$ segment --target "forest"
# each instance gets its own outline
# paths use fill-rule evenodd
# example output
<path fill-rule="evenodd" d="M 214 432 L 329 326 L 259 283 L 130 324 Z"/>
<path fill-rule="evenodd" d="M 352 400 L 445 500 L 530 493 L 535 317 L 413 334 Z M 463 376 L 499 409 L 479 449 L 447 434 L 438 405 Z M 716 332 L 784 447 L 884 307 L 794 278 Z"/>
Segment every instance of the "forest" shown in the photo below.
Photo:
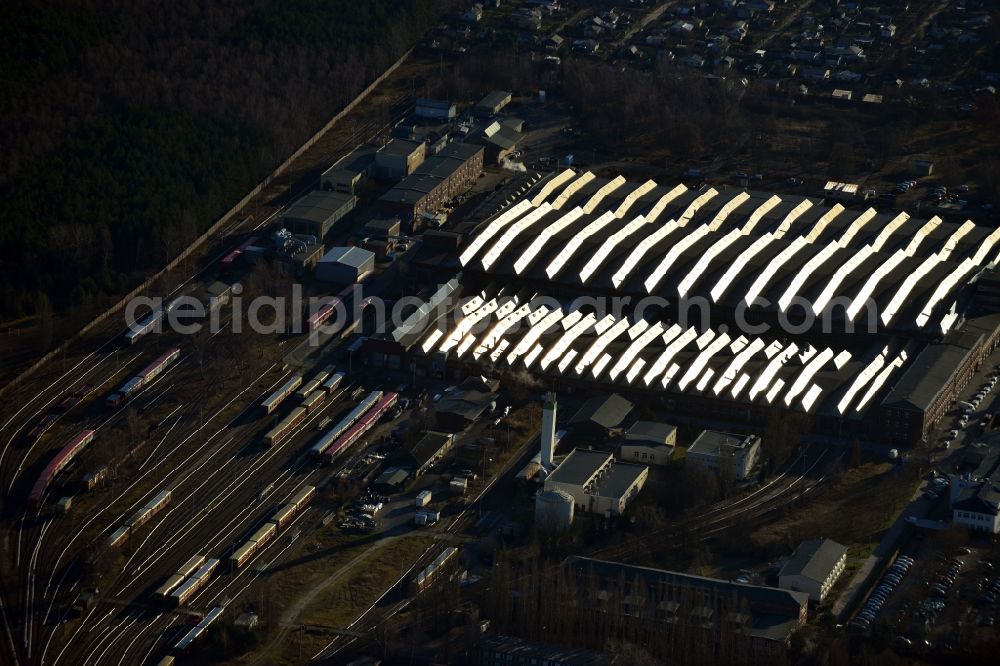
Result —
<path fill-rule="evenodd" d="M 0 141 L 6 155 L 0 167 L 0 320 L 7 321 L 39 311 L 98 308 L 167 262 L 415 42 L 451 3 L 428 0 L 243 0 L 157 2 L 152 0 L 53 0 L 44 4 L 15 0 L 5 4 L 5 21 L 0 22 Z"/>

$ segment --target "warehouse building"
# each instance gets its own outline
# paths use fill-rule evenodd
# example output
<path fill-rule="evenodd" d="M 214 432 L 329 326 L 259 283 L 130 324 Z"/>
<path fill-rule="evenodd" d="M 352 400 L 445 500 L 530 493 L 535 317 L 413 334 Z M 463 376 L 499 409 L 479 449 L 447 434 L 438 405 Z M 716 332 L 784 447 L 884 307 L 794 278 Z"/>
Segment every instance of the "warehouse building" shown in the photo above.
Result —
<path fill-rule="evenodd" d="M 303 234 L 315 236 L 320 242 L 337 222 L 341 220 L 354 209 L 357 203 L 357 196 L 340 192 L 317 190 L 309 193 L 294 202 L 279 218 L 279 223 L 294 234 Z"/>
<path fill-rule="evenodd" d="M 374 261 L 375 257 L 373 253 L 358 247 L 333 247 L 316 263 L 316 277 L 319 281 L 337 284 L 351 284 L 359 281 L 374 270 Z"/>
<path fill-rule="evenodd" d="M 930 344 L 920 352 L 880 405 L 883 438 L 897 444 L 912 445 L 926 439 L 928 432 L 937 426 L 987 357 L 996 349 L 1000 332 L 1000 318 L 996 314 L 967 320 L 961 330 L 949 332 L 942 344 Z"/>
<path fill-rule="evenodd" d="M 761 438 L 755 435 L 739 435 L 707 430 L 699 435 L 687 450 L 685 460 L 702 464 L 715 471 L 731 471 L 737 480 L 745 480 L 759 458 Z"/>
<path fill-rule="evenodd" d="M 642 465 L 616 461 L 610 453 L 576 448 L 545 478 L 544 490 L 549 491 L 563 491 L 572 497 L 577 510 L 613 516 L 620 516 L 643 487 L 648 477 L 648 468 Z"/>
<path fill-rule="evenodd" d="M 375 154 L 375 173 L 377 177 L 386 180 L 399 180 L 413 173 L 417 167 L 423 163 L 426 155 L 426 145 L 422 142 L 416 142 L 394 139 L 379 149 Z"/>
<path fill-rule="evenodd" d="M 444 100 L 439 100 L 424 98 L 420 98 L 416 101 L 414 114 L 419 118 L 446 121 L 456 118 L 457 113 L 455 104 Z"/>
<path fill-rule="evenodd" d="M 480 118 L 488 118 L 494 116 L 510 103 L 512 96 L 510 91 L 494 90 L 488 94 L 475 105 L 472 110 L 473 115 Z"/>
<path fill-rule="evenodd" d="M 406 456 L 407 463 L 411 465 L 414 478 L 420 477 L 426 472 L 450 450 L 454 443 L 454 434 L 432 431 L 425 431 L 421 438 L 411 447 Z"/>
<path fill-rule="evenodd" d="M 484 161 L 484 148 L 469 144 L 454 142 L 449 144 L 435 156 L 426 160 L 412 173 L 378 200 L 379 209 L 385 214 L 396 215 L 410 222 L 416 227 L 422 214 L 435 212 L 445 203 L 471 187 L 482 173 Z"/>
<path fill-rule="evenodd" d="M 376 149 L 372 146 L 366 145 L 356 149 L 339 160 L 321 174 L 320 189 L 348 194 L 356 194 L 358 185 L 365 178 L 371 177 L 376 155 Z"/>
<path fill-rule="evenodd" d="M 584 608 L 609 608 L 637 619 L 674 625 L 686 625 L 692 630 L 707 630 L 707 636 L 719 640 L 727 633 L 746 636 L 754 662 L 772 656 L 785 658 L 791 635 L 806 623 L 808 616 L 808 594 L 776 588 L 737 583 L 672 571 L 576 556 L 566 558 L 563 566 L 572 577 L 577 595 L 582 597 L 573 606 Z"/>
<path fill-rule="evenodd" d="M 791 558 L 781 568 L 779 574 L 779 588 L 808 593 L 811 602 L 819 603 L 823 600 L 846 567 L 847 551 L 846 547 L 829 539 L 812 539 L 801 543 Z"/>

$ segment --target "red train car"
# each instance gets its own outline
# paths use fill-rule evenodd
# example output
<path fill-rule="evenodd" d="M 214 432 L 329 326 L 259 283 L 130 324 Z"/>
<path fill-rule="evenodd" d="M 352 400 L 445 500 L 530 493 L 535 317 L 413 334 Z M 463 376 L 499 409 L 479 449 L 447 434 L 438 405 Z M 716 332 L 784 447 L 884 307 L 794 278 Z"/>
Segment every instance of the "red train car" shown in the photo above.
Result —
<path fill-rule="evenodd" d="M 91 430 L 83 430 L 66 444 L 60 452 L 47 465 L 37 480 L 28 496 L 28 503 L 31 508 L 38 508 L 41 503 L 47 489 L 53 479 L 63 469 L 94 439 L 95 431 Z"/>

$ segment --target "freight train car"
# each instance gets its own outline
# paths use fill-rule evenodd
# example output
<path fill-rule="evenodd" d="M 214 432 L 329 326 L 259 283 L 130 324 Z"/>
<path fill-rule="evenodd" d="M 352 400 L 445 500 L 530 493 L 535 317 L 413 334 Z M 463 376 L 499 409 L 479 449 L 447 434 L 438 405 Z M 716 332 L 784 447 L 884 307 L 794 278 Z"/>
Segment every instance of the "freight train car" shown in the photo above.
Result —
<path fill-rule="evenodd" d="M 311 333 L 325 323 L 339 310 L 346 316 L 355 285 L 352 284 L 347 286 L 340 292 L 336 295 L 324 301 L 307 319 L 308 332 Z"/>
<path fill-rule="evenodd" d="M 166 307 L 156 307 L 148 314 L 137 322 L 130 325 L 124 336 L 126 344 L 131 345 L 135 344 L 140 338 L 156 330 L 166 313 L 172 312 L 178 305 L 180 297 L 169 302 Z"/>
<path fill-rule="evenodd" d="M 392 392 L 388 392 L 350 428 L 320 454 L 321 459 L 326 463 L 330 463 L 339 455 L 345 451 L 357 441 L 377 423 L 380 417 L 396 403 L 398 395 Z"/>
<path fill-rule="evenodd" d="M 268 415 L 274 412 L 276 408 L 302 384 L 303 379 L 301 375 L 297 374 L 291 377 L 283 386 L 278 389 L 262 402 L 261 405 L 264 415 Z"/>
<path fill-rule="evenodd" d="M 63 470 L 94 438 L 96 433 L 92 430 L 83 430 L 68 442 L 43 470 L 33 487 L 28 496 L 28 503 L 31 508 L 37 509 L 41 504 L 48 487 L 57 474 Z"/>
<path fill-rule="evenodd" d="M 176 655 L 182 655 L 186 653 L 190 647 L 192 643 L 205 633 L 210 625 L 216 621 L 221 616 L 224 611 L 224 606 L 218 606 L 209 611 L 201 621 L 181 638 L 174 646 L 172 652 Z"/>
<path fill-rule="evenodd" d="M 383 395 L 382 391 L 373 391 L 367 396 L 342 419 L 318 440 L 311 449 L 312 456 L 320 457 L 327 449 L 363 415 L 369 410 L 376 405 Z"/>

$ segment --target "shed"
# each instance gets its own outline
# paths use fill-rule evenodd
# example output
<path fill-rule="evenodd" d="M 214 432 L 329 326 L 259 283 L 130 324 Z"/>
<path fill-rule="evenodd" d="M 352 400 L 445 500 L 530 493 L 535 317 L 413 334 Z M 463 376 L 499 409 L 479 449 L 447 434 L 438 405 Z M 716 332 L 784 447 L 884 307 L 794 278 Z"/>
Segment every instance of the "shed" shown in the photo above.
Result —
<path fill-rule="evenodd" d="M 319 281 L 341 284 L 347 284 L 356 282 L 362 277 L 374 270 L 375 253 L 356 247 L 333 247 L 318 262 L 316 266 L 316 277 Z"/>
<path fill-rule="evenodd" d="M 403 491 L 406 483 L 410 477 L 410 472 L 404 468 L 398 467 L 392 467 L 385 470 L 374 482 L 374 487 L 378 490 L 383 492 L 392 493 Z"/>

